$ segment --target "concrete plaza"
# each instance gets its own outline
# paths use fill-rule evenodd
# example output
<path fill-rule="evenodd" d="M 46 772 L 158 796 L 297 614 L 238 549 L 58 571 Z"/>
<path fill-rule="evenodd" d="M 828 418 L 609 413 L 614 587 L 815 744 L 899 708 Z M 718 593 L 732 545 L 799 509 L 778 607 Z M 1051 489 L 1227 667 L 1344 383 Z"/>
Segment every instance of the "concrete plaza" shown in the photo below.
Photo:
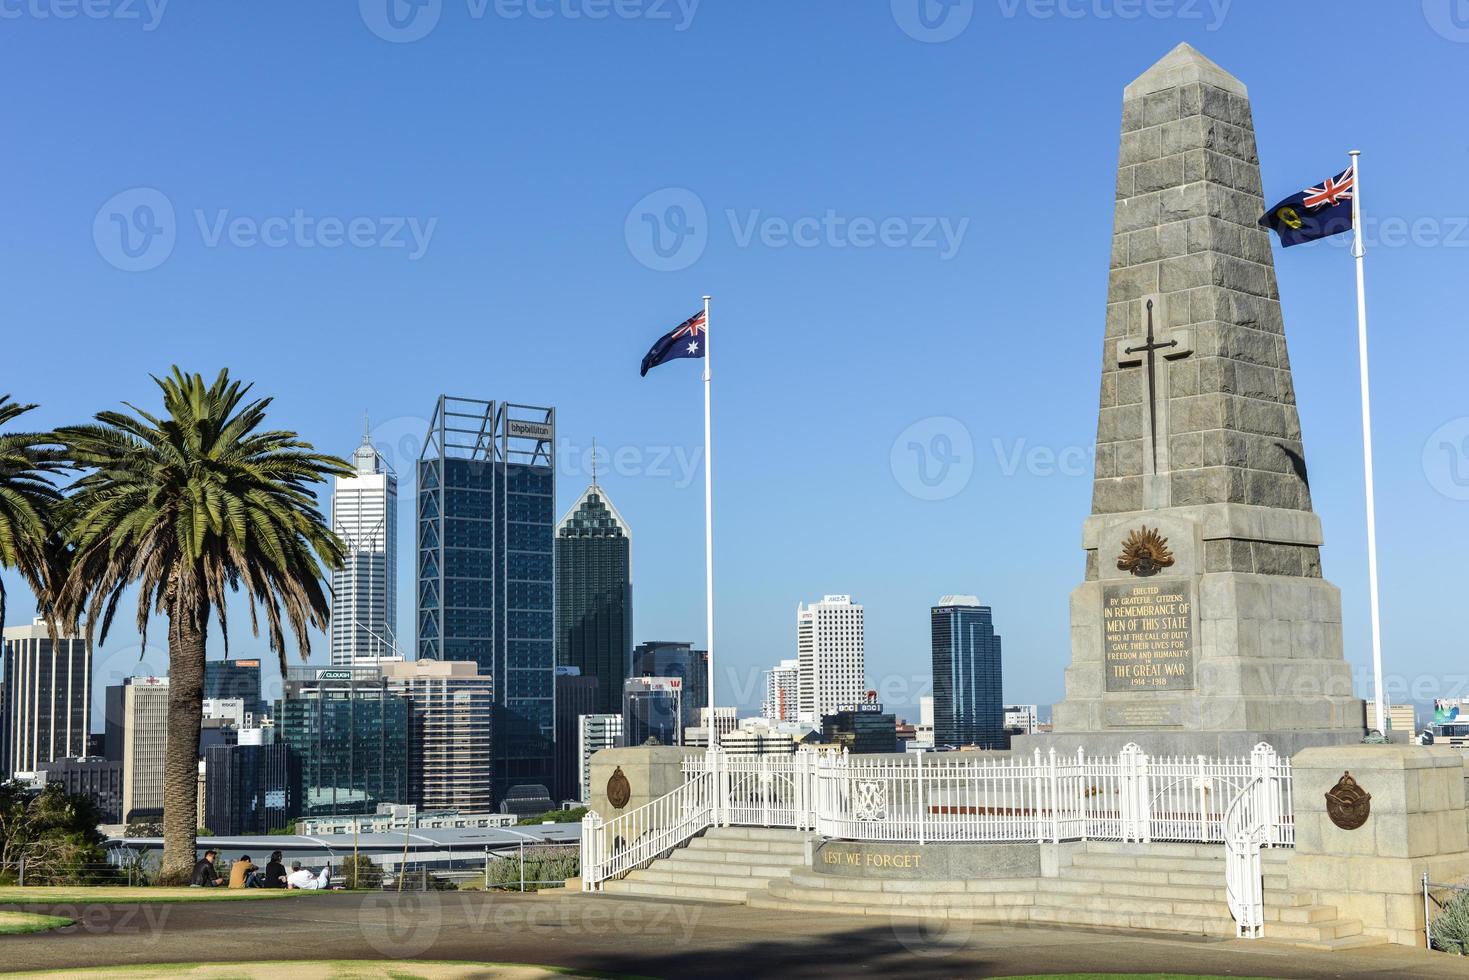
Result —
<path fill-rule="evenodd" d="M 1264 977 L 1464 977 L 1469 970 L 1460 958 L 1395 945 L 1323 954 L 1263 941 L 1168 938 L 1159 935 L 1052 928 L 986 926 L 960 921 L 794 914 L 736 906 L 573 894 L 531 896 L 449 892 L 423 895 L 331 894 L 294 902 L 113 905 L 26 908 L 71 916 L 79 924 L 58 932 L 5 938 L 4 970 L 51 970 L 161 963 L 356 960 L 444 960 L 534 964 L 647 977 L 803 977 L 853 975 L 902 977 L 1005 976 L 1054 973 L 1196 973 Z"/>

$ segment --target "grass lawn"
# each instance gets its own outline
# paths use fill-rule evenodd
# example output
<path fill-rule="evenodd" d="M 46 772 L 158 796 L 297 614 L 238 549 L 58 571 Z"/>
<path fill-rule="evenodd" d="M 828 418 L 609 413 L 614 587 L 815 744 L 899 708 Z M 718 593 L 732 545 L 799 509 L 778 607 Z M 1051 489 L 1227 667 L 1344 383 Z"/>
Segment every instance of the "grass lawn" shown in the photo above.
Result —
<path fill-rule="evenodd" d="M 275 900 L 329 893 L 299 890 L 168 887 L 86 886 L 0 886 L 0 905 L 114 904 L 143 902 L 166 903 L 208 901 L 244 901 Z"/>
<path fill-rule="evenodd" d="M 323 961 L 304 963 L 281 962 L 213 964 L 168 964 L 133 966 L 115 966 L 99 969 L 13 973 L 8 976 L 62 980 L 73 977 L 169 978 L 173 980 L 249 980 L 282 978 L 286 980 L 469 980 L 561 980 L 566 977 L 599 978 L 603 980 L 639 980 L 625 975 L 518 964 L 415 961 L 408 962 L 344 961 Z"/>
<path fill-rule="evenodd" d="M 16 912 L 0 911 L 0 935 L 9 935 L 40 932 L 55 928 L 72 925 L 74 920 L 65 917 Z"/>

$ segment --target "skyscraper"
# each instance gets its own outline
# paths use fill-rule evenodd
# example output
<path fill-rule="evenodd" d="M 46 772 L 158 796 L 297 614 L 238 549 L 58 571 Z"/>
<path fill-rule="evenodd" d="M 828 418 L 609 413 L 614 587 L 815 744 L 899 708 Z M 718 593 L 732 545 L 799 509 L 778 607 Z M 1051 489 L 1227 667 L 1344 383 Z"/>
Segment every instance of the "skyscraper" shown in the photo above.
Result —
<path fill-rule="evenodd" d="M 646 744 L 651 737 L 664 746 L 681 744 L 683 682 L 678 677 L 637 677 L 626 679 L 624 686 L 623 733 L 624 745 L 634 747 Z"/>
<path fill-rule="evenodd" d="M 638 645 L 633 652 L 631 677 L 652 677 L 675 678 L 681 680 L 680 691 L 681 714 L 679 723 L 681 728 L 698 726 L 698 709 L 708 705 L 708 651 L 694 649 L 690 643 L 659 641 L 652 641 Z"/>
<path fill-rule="evenodd" d="M 300 763 L 303 789 L 299 816 L 323 816 L 370 813 L 381 803 L 406 803 L 410 797 L 409 749 L 411 733 L 409 701 L 392 691 L 374 669 L 291 667 L 285 680 L 283 701 L 278 702 L 276 728 L 279 741 L 288 745 Z"/>
<path fill-rule="evenodd" d="M 161 816 L 163 805 L 163 777 L 167 732 L 169 681 L 168 677 L 137 676 L 124 679 L 124 684 L 107 689 L 107 729 L 110 736 L 116 732 L 118 753 L 123 765 L 122 819 L 125 823 L 137 819 L 155 819 Z"/>
<path fill-rule="evenodd" d="M 516 784 L 553 784 L 554 692 L 554 409 L 440 396 L 418 466 L 418 654 L 421 659 L 474 662 L 493 679 L 496 706 L 492 750 L 492 783 L 497 802 Z"/>
<path fill-rule="evenodd" d="M 579 719 L 578 755 L 580 772 L 577 799 L 582 802 L 590 801 L 590 770 L 591 758 L 595 753 L 604 749 L 616 747 L 621 743 L 623 716 L 619 713 L 602 715 L 582 715 Z"/>
<path fill-rule="evenodd" d="M 261 698 L 261 661 L 257 659 L 235 660 L 206 660 L 203 698 L 207 701 L 214 700 L 239 700 L 244 702 L 245 710 L 256 715 L 264 712 L 265 706 Z"/>
<path fill-rule="evenodd" d="M 400 656 L 396 640 L 397 478 L 370 442 L 370 432 L 352 456 L 354 476 L 337 478 L 331 504 L 331 528 L 342 538 L 345 547 L 344 564 L 332 573 L 331 663 L 336 666 L 374 663 L 383 658 Z"/>
<path fill-rule="evenodd" d="M 300 762 L 287 744 L 279 743 L 265 744 L 260 728 L 241 733 L 245 740 L 238 744 L 212 746 L 204 750 L 205 766 L 205 825 L 218 836 L 263 835 L 288 826 L 290 820 L 300 812 L 301 780 Z"/>
<path fill-rule="evenodd" d="M 86 755 L 91 703 L 91 656 L 84 639 L 66 636 L 53 643 L 46 625 L 39 618 L 31 625 L 3 629 L 3 664 L 5 683 L 6 752 L 0 777 L 8 779 L 14 773 L 35 773 L 43 764 L 54 760 Z"/>
<path fill-rule="evenodd" d="M 799 688 L 799 720 L 819 726 L 823 717 L 862 702 L 866 693 L 864 609 L 845 595 L 828 595 L 818 602 L 798 606 L 797 625 Z"/>
<path fill-rule="evenodd" d="M 557 526 L 555 561 L 556 601 L 556 664 L 579 668 L 581 676 L 595 678 L 598 683 L 594 713 L 612 713 L 620 710 L 621 683 L 629 676 L 633 634 L 631 568 L 631 539 L 629 527 L 595 480 Z"/>
<path fill-rule="evenodd" d="M 780 722 L 797 721 L 799 712 L 799 659 L 788 659 L 780 662 L 766 673 L 766 691 L 761 715 L 767 720 Z"/>
<path fill-rule="evenodd" d="M 596 710 L 596 705 L 602 702 L 599 677 L 583 676 L 575 666 L 557 666 L 556 671 L 556 783 L 553 791 L 556 802 L 580 800 L 581 765 L 580 748 L 581 718 L 605 713 Z"/>
<path fill-rule="evenodd" d="M 936 746 L 977 746 L 993 749 L 1009 748 L 1009 736 L 1005 733 L 1001 662 L 1001 639 L 994 631 L 991 607 L 983 606 L 975 596 L 950 595 L 943 597 L 931 611 L 932 663 L 934 690 L 934 740 Z"/>
<path fill-rule="evenodd" d="M 474 663 L 419 660 L 409 663 L 388 663 L 381 666 L 389 690 L 404 697 L 409 703 L 412 735 L 409 757 L 409 801 L 426 810 L 458 810 L 467 814 L 493 813 L 491 786 L 491 761 L 494 702 L 491 678 L 481 674 Z"/>

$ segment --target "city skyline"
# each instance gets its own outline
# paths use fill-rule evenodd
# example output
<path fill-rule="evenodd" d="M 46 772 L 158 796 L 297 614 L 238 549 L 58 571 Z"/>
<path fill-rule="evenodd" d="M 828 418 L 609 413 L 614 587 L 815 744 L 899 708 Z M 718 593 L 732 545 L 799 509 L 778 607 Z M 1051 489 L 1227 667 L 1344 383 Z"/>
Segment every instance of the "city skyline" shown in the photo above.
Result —
<path fill-rule="evenodd" d="M 785 12 L 777 37 L 758 19 L 708 5 L 687 32 L 614 22 L 583 31 L 446 23 L 418 44 L 384 45 L 352 12 L 294 11 L 318 56 L 308 63 L 264 41 L 271 26 L 204 9 L 150 33 L 107 30 L 120 24 L 33 24 L 10 69 L 62 73 L 104 89 L 121 77 L 136 98 L 101 107 L 42 90 L 15 110 L 34 142 L 16 151 L 14 289 L 8 311 L 17 363 L 39 363 L 54 336 L 131 337 L 134 343 L 83 349 L 67 386 L 14 385 L 16 398 L 40 402 L 31 426 L 70 424 L 126 400 L 142 403 L 169 360 L 206 372 L 225 361 L 318 449 L 345 455 L 360 441 L 360 409 L 374 416 L 374 440 L 408 484 L 439 391 L 487 392 L 560 409 L 561 513 L 587 479 L 592 438 L 605 447 L 598 476 L 639 535 L 638 639 L 703 636 L 699 393 L 695 370 L 635 375 L 647 342 L 713 292 L 725 343 L 715 404 L 715 533 L 721 699 L 756 707 L 764 668 L 790 655 L 789 603 L 830 589 L 866 598 L 870 677 L 894 708 L 917 699 L 932 596 L 973 591 L 1006 610 L 1010 697 L 1053 704 L 1068 655 L 1065 596 L 1080 574 L 1071 520 L 1088 510 L 1096 397 L 1094 340 L 1102 311 L 1120 88 L 1182 39 L 1250 82 L 1269 200 L 1345 165 L 1345 150 L 1360 146 L 1370 191 L 1370 301 L 1379 313 L 1373 347 L 1385 664 L 1418 703 L 1455 694 L 1464 648 L 1450 614 L 1469 543 L 1467 417 L 1453 368 L 1469 356 L 1469 335 L 1453 328 L 1454 282 L 1469 236 L 1430 187 L 1462 161 L 1462 147 L 1441 128 L 1464 52 L 1423 20 L 1360 4 L 1351 19 L 1323 24 L 1311 9 L 1230 9 L 1228 31 L 1182 18 L 1045 20 L 985 13 L 948 45 L 914 43 L 883 9 L 850 11 L 820 2 Z M 1369 648 L 1350 259 L 1344 246 L 1296 248 L 1279 273 L 1317 510 L 1329 535 L 1322 568 L 1343 590 L 1345 648 L 1362 696 Z M 1318 31 L 1324 44 L 1346 44 L 1361 29 L 1400 70 L 1373 72 L 1374 99 L 1396 111 L 1335 115 L 1302 133 L 1298 105 L 1320 82 L 1311 67 L 1261 49 L 1258 37 Z M 288 218 L 299 208 L 310 218 L 439 217 L 427 250 L 245 247 L 209 233 L 221 220 Z M 157 189 L 177 214 L 174 251 L 154 270 L 127 273 L 99 254 L 92 223 L 108 200 L 135 187 Z M 691 54 L 733 72 L 756 37 L 797 74 L 779 86 L 760 78 L 729 91 L 673 92 L 656 114 L 625 113 L 627 93 L 659 89 L 664 66 Z M 709 218 L 699 260 L 678 272 L 650 269 L 630 247 L 626 229 L 679 203 L 668 190 L 688 189 Z M 567 123 L 548 135 L 535 105 L 503 105 L 495 132 L 466 135 L 465 72 L 493 89 L 546 64 L 556 66 L 546 97 Z M 969 230 L 950 259 L 942 247 L 839 247 L 825 232 L 869 219 L 946 219 Z M 360 77 L 361 103 L 324 122 L 283 117 L 269 108 L 313 78 Z M 200 57 L 214 31 L 261 43 L 265 81 L 236 77 Z M 121 628 L 97 653 L 98 689 L 135 669 L 162 670 L 160 636 L 140 669 L 136 638 Z M 1011 76 L 1041 62 L 1058 68 L 997 100 L 975 101 L 994 73 Z M 992 371 L 976 386 L 974 361 L 1029 346 L 1039 318 L 1047 335 L 1015 370 Z M 577 162 L 584 139 L 659 149 L 615 155 L 593 175 Z M 665 121 L 674 113 L 720 120 L 694 144 L 671 145 Z M 413 617 L 407 507 L 400 514 L 400 625 Z M 772 182 L 756 129 L 788 144 L 792 166 Z M 995 153 L 985 133 L 1025 134 L 1042 153 Z M 32 597 L 8 571 L 11 626 L 29 621 Z M 806 249 L 777 232 L 815 218 L 820 244 Z M 230 646 L 245 657 L 264 653 L 238 615 Z M 1037 371 L 1084 380 L 1035 396 Z M 811 36 L 832 37 L 831 61 L 806 63 Z M 91 132 L 109 145 L 109 168 L 88 167 Z M 386 140 L 365 106 L 390 109 L 396 138 Z M 820 356 L 770 357 L 796 336 Z M 210 83 L 182 92 L 171 81 L 186 66 Z M 836 142 L 810 136 L 811 117 L 829 119 Z M 543 356 L 503 357 L 535 339 Z M 150 98 L 167 91 L 172 122 Z M 383 382 L 364 406 L 363 378 Z"/>

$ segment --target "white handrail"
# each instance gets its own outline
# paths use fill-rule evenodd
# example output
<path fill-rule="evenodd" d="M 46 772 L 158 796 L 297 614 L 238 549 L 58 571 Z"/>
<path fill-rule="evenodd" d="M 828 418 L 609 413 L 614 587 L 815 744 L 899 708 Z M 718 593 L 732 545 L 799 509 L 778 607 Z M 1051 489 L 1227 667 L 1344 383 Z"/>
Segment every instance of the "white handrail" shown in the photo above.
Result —
<path fill-rule="evenodd" d="M 1231 839 L 1230 813 L 1243 806 L 1252 831 L 1259 828 L 1262 846 L 1288 847 L 1294 843 L 1290 763 L 1262 744 L 1248 758 L 1150 757 L 1132 744 L 1116 757 L 1090 757 L 1082 753 L 986 757 L 968 753 L 937 753 L 918 759 L 801 752 L 788 756 L 733 756 L 721 751 L 685 759 L 685 783 L 674 792 L 607 822 L 590 813 L 583 823 L 583 886 L 593 891 L 605 880 L 622 876 L 712 826 L 754 826 L 814 831 L 834 839 L 901 842 L 1024 842 L 1086 840 L 1151 842 L 1228 843 Z"/>

